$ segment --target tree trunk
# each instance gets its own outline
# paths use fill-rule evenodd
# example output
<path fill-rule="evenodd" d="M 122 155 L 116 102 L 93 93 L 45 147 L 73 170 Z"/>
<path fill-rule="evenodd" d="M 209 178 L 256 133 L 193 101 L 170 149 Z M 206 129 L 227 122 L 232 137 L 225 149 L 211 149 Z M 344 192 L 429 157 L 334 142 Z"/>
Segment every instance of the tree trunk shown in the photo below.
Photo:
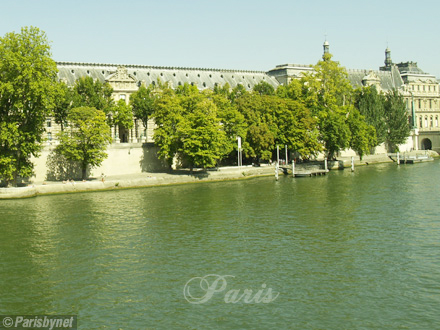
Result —
<path fill-rule="evenodd" d="M 87 176 L 87 164 L 83 164 L 82 167 L 82 180 L 86 180 Z"/>

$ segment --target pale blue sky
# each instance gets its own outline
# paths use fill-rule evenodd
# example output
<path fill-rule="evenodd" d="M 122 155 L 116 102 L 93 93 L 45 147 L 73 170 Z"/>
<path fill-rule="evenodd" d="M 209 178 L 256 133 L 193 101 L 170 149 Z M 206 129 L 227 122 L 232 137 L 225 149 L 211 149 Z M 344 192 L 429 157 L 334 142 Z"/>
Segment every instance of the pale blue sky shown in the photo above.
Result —
<path fill-rule="evenodd" d="M 394 62 L 415 60 L 422 70 L 440 77 L 439 42 L 440 1 L 372 0 L 357 1 L 335 0 L 331 1 L 243 0 L 204 1 L 200 0 L 142 0 L 72 1 L 56 0 L 0 0 L 0 35 L 13 31 L 19 31 L 22 26 L 34 25 L 45 31 L 52 42 L 53 59 L 60 61 L 125 64 L 255 70 L 267 71 L 277 65 L 286 63 L 315 64 L 322 56 L 322 46 L 326 34 L 330 45 L 330 51 L 343 66 L 353 69 L 376 69 L 384 63 L 384 51 L 388 42 Z"/>

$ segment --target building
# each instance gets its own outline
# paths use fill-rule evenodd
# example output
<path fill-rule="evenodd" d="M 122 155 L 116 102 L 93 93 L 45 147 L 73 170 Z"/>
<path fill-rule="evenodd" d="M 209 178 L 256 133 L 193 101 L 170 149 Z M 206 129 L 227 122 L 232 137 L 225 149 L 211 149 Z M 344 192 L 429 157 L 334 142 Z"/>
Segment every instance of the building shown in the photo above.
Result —
<path fill-rule="evenodd" d="M 137 90 L 141 84 L 149 85 L 156 84 L 158 79 L 169 83 L 173 88 L 186 83 L 196 86 L 200 89 L 212 89 L 217 85 L 221 86 L 227 83 L 233 88 L 240 84 L 248 90 L 252 90 L 255 85 L 263 81 L 268 83 L 275 88 L 281 84 L 287 84 L 293 79 L 299 79 L 304 73 L 313 71 L 313 65 L 295 64 L 287 64 L 279 65 L 267 72 L 257 71 L 228 70 L 197 68 L 155 67 L 155 66 L 98 64 L 58 62 L 59 79 L 72 86 L 79 77 L 89 76 L 102 82 L 108 82 L 114 90 L 113 96 L 115 100 L 124 99 L 128 104 L 131 94 Z M 432 149 L 440 152 L 440 130 L 439 126 L 440 108 L 440 92 L 439 83 L 434 76 L 423 72 L 415 62 L 410 62 L 394 64 L 391 59 L 391 53 L 388 47 L 385 52 L 385 65 L 378 70 L 347 70 L 350 81 L 354 88 L 375 85 L 379 91 L 386 93 L 394 89 L 400 90 L 405 99 L 413 127 L 412 134 L 412 149 L 419 150 Z M 154 121 L 149 121 L 147 130 L 139 120 L 135 120 L 134 127 L 128 130 L 122 127 L 112 127 L 112 134 L 115 143 L 134 143 L 153 142 Z M 55 135 L 60 128 L 49 117 L 46 130 L 48 144 L 53 144 Z M 325 40 L 323 48 L 324 53 L 329 53 L 329 43 Z"/>

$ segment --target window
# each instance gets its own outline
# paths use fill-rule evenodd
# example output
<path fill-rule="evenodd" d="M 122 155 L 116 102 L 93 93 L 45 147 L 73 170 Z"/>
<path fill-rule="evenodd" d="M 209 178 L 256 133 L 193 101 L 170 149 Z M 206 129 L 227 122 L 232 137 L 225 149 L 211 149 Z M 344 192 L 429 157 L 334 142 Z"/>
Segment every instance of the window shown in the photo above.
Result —
<path fill-rule="evenodd" d="M 421 104 L 421 100 L 419 98 L 418 103 L 418 108 L 421 109 L 422 108 Z"/>
<path fill-rule="evenodd" d="M 124 94 L 120 94 L 119 96 L 119 100 L 120 99 L 126 100 L 126 95 Z"/>
<path fill-rule="evenodd" d="M 425 85 L 423 85 L 423 91 L 425 91 Z"/>
<path fill-rule="evenodd" d="M 430 127 L 433 127 L 433 116 L 431 116 L 430 119 Z"/>
<path fill-rule="evenodd" d="M 47 127 L 50 128 L 51 126 L 51 120 L 49 117 L 47 120 Z"/>
<path fill-rule="evenodd" d="M 48 132 L 47 135 L 47 139 L 48 141 L 52 141 L 52 136 L 51 132 Z"/>
<path fill-rule="evenodd" d="M 432 109 L 432 100 L 429 100 L 429 108 Z"/>
<path fill-rule="evenodd" d="M 435 126 L 438 127 L 438 116 L 436 116 L 435 119 Z"/>
<path fill-rule="evenodd" d="M 423 119 L 421 115 L 419 118 L 419 128 L 422 128 L 423 126 Z"/>
<path fill-rule="evenodd" d="M 418 85 L 417 88 L 418 91 L 420 91 L 420 85 Z"/>
<path fill-rule="evenodd" d="M 425 116 L 425 128 L 429 127 L 428 126 L 428 118 L 429 117 Z"/>

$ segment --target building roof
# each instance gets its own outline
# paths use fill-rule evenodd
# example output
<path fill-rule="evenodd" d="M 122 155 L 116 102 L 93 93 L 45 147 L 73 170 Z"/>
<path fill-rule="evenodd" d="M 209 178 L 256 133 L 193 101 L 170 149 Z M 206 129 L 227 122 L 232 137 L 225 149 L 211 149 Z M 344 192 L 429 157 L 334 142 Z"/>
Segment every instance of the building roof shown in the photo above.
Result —
<path fill-rule="evenodd" d="M 410 61 L 408 62 L 404 62 L 396 64 L 401 74 L 402 73 L 407 73 L 422 74 L 426 74 L 417 66 L 417 62 L 414 62 Z"/>
<path fill-rule="evenodd" d="M 233 88 L 241 83 L 247 90 L 251 90 L 257 84 L 263 81 L 266 82 L 275 88 L 280 84 L 274 77 L 268 76 L 265 72 L 257 71 L 230 70 L 195 68 L 163 67 L 136 65 L 123 65 L 127 70 L 128 75 L 136 79 L 139 85 L 144 82 L 146 85 L 155 84 L 159 78 L 163 82 L 169 82 L 173 88 L 186 83 L 196 85 L 199 89 L 203 89 L 207 88 L 212 89 L 217 85 L 222 86 L 227 83 Z M 122 65 L 110 64 L 77 63 L 65 62 L 57 62 L 59 79 L 64 81 L 69 85 L 73 85 L 76 80 L 81 77 L 88 76 L 103 82 L 108 80 Z"/>
<path fill-rule="evenodd" d="M 347 70 L 349 80 L 354 88 L 364 87 L 366 82 L 371 81 L 377 82 L 382 90 L 387 91 L 400 88 L 403 84 L 403 80 L 401 78 L 397 68 L 393 67 L 390 71 L 364 70 Z"/>

